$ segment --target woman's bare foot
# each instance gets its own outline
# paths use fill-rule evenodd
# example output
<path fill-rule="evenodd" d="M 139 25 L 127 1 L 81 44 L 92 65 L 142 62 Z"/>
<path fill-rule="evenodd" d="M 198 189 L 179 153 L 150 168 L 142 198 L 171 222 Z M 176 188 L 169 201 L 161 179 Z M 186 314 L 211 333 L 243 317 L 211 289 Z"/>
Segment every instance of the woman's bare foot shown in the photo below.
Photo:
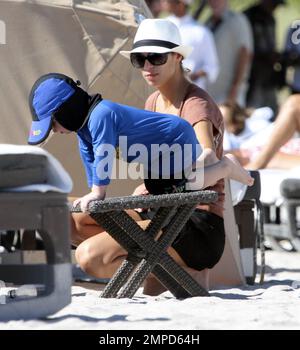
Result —
<path fill-rule="evenodd" d="M 243 167 L 247 167 L 245 166 L 250 162 L 251 156 L 248 150 L 240 149 L 233 149 L 235 150 L 231 150 L 224 153 L 229 154 L 233 154 L 239 162 Z"/>
<path fill-rule="evenodd" d="M 244 169 L 234 155 L 230 154 L 226 154 L 223 158 L 229 168 L 229 172 L 228 176 L 229 178 L 240 182 L 248 186 L 252 186 L 254 182 L 254 180 L 250 175 L 247 170 Z"/>

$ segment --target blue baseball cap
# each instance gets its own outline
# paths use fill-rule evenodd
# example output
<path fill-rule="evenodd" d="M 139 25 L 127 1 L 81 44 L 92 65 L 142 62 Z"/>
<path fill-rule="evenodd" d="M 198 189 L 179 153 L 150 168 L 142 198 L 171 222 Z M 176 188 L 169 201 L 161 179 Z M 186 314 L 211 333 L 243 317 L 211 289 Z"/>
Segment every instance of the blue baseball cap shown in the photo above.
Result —
<path fill-rule="evenodd" d="M 28 140 L 28 144 L 33 145 L 39 144 L 47 139 L 52 128 L 53 114 L 75 93 L 77 84 L 71 78 L 59 73 L 51 73 L 42 76 L 36 81 L 31 90 L 29 98 L 29 104 L 33 119 Z"/>

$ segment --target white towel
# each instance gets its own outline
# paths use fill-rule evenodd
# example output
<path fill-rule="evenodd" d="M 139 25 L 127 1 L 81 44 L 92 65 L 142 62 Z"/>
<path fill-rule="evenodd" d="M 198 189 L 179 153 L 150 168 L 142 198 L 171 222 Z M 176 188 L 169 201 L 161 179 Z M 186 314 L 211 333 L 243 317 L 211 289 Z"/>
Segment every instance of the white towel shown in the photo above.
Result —
<path fill-rule="evenodd" d="M 240 182 L 234 180 L 230 180 L 230 186 L 232 201 L 233 206 L 237 205 L 240 201 L 242 201 L 244 197 L 248 187 L 247 185 L 243 184 Z"/>
<path fill-rule="evenodd" d="M 269 204 L 273 204 L 280 205 L 282 201 L 282 197 L 280 191 L 280 185 L 283 180 L 288 179 L 300 179 L 300 167 L 296 167 L 290 170 L 274 169 L 263 169 L 259 170 L 260 174 L 261 184 L 261 195 L 260 199 L 262 203 Z"/>

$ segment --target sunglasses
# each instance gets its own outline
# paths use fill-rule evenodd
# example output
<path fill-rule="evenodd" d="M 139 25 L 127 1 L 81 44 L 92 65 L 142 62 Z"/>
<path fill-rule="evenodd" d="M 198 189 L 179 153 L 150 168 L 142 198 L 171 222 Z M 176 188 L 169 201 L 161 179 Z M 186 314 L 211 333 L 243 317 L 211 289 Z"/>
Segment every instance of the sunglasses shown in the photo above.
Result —
<path fill-rule="evenodd" d="M 130 58 L 132 65 L 136 68 L 143 68 L 146 60 L 151 64 L 155 66 L 163 65 L 167 62 L 169 53 L 150 53 L 146 56 L 141 53 L 132 53 L 130 54 Z"/>

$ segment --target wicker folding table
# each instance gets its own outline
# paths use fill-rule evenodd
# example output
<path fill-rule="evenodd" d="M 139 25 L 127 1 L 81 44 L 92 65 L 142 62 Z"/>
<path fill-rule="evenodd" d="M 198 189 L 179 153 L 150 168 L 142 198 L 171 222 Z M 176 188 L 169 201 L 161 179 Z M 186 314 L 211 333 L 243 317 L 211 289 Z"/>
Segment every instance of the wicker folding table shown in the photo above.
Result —
<path fill-rule="evenodd" d="M 108 298 L 132 298 L 150 272 L 177 298 L 184 298 L 194 296 L 209 296 L 208 292 L 201 286 L 181 267 L 168 255 L 167 250 L 190 217 L 198 203 L 209 203 L 217 200 L 217 193 L 212 191 L 194 191 L 194 192 L 141 196 L 130 196 L 109 198 L 102 201 L 94 201 L 89 204 L 88 211 L 91 217 L 109 233 L 128 253 L 127 258 L 116 272 L 102 293 L 101 297 Z M 145 231 L 126 213 L 125 209 L 134 209 L 136 208 L 155 208 L 155 214 Z M 79 206 L 70 209 L 74 212 L 80 212 Z M 161 229 L 162 235 L 157 239 L 156 238 Z"/>

